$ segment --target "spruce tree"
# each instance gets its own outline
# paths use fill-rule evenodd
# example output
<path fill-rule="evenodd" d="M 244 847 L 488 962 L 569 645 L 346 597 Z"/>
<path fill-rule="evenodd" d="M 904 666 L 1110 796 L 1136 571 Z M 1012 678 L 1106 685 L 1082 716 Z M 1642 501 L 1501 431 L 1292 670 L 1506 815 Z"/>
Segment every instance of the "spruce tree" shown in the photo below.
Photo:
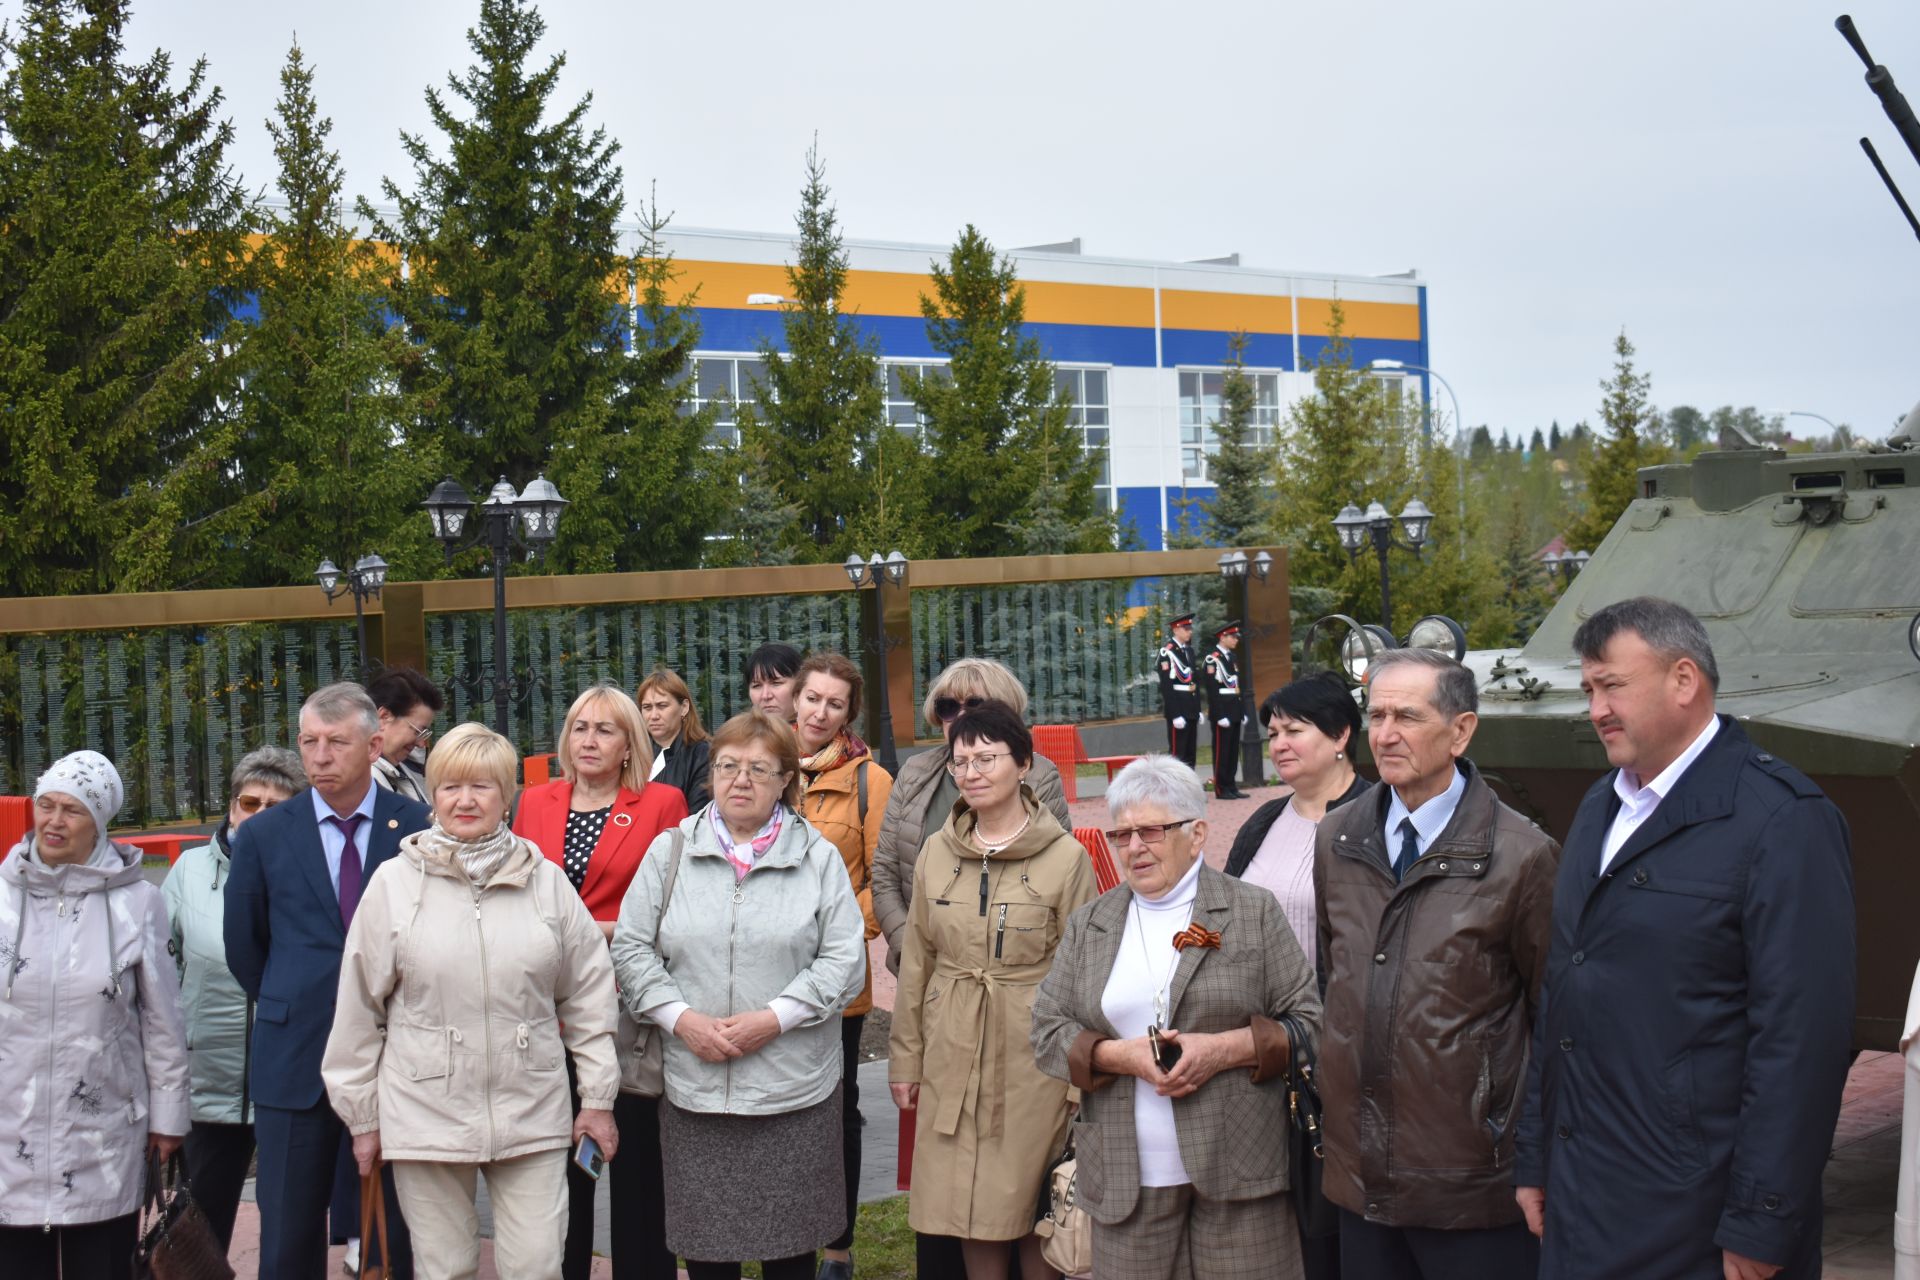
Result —
<path fill-rule="evenodd" d="M 1604 394 L 1599 416 L 1606 432 L 1582 457 L 1581 470 L 1585 486 L 1585 511 L 1569 526 L 1566 536 L 1569 547 L 1596 548 L 1636 496 L 1638 469 L 1661 460 L 1665 450 L 1641 438 L 1647 415 L 1650 376 L 1636 372 L 1633 362 L 1634 349 L 1623 328 L 1614 342 L 1615 363 L 1613 376 L 1599 384 Z"/>
<path fill-rule="evenodd" d="M 1002 554 L 1010 524 L 1031 530 L 1047 523 L 1071 533 L 1064 551 L 1110 550 L 1113 542 L 1112 525 L 1097 508 L 1094 492 L 1097 462 L 1082 450 L 1070 400 L 1057 388 L 1053 366 L 1043 357 L 1038 341 L 1024 332 L 1025 293 L 1010 258 L 1000 257 L 978 229 L 969 224 L 961 231 L 945 262 L 931 266 L 932 293 L 922 295 L 921 308 L 932 348 L 950 359 L 950 377 L 911 379 L 910 394 L 927 423 L 926 504 L 941 518 L 927 530 L 936 555 L 955 557 Z"/>
<path fill-rule="evenodd" d="M 1548 445 L 1549 451 L 1556 453 L 1561 449 L 1563 438 L 1556 418 L 1551 422 L 1548 438 Z"/>
<path fill-rule="evenodd" d="M 388 221 L 363 201 L 360 212 L 405 259 L 390 271 L 386 287 L 409 341 L 400 381 L 413 413 L 442 449 L 447 469 L 472 488 L 503 474 L 521 488 L 543 470 L 571 502 L 551 562 L 559 568 L 661 568 L 693 563 L 709 517 L 692 468 L 708 424 L 674 413 L 675 384 L 692 344 L 691 322 L 662 291 L 647 299 L 664 266 L 634 266 L 619 251 L 623 177 L 615 141 L 586 124 L 591 94 L 556 116 L 550 109 L 566 56 L 531 65 L 546 24 L 528 0 L 482 0 L 479 21 L 467 34 L 476 61 L 443 92 L 429 87 L 425 101 L 444 148 L 438 153 L 423 136 L 401 134 L 415 174 L 412 191 L 387 178 L 382 189 L 399 213 Z M 643 360 L 629 357 L 630 296 L 637 268 L 642 292 Z M 663 333 L 658 311 L 674 313 Z"/>
<path fill-rule="evenodd" d="M 760 349 L 767 373 L 755 385 L 755 403 L 741 412 L 742 442 L 763 453 L 782 502 L 798 512 L 788 534 L 788 549 L 799 562 L 831 561 L 874 549 L 854 546 L 853 524 L 870 504 L 874 490 L 872 445 L 885 424 L 878 347 L 841 308 L 849 262 L 816 145 L 809 148 L 799 213 L 796 261 L 788 267 L 789 301 L 782 305 L 784 352 L 764 340 Z"/>
<path fill-rule="evenodd" d="M 1528 452 L 1530 456 L 1540 454 L 1546 448 L 1543 432 L 1537 426 L 1533 431 L 1528 444 Z"/>
<path fill-rule="evenodd" d="M 738 467 L 737 496 L 721 526 L 721 535 L 707 549 L 706 564 L 711 567 L 782 566 L 793 563 L 799 508 L 783 497 L 782 486 L 764 448 L 750 441 L 729 453 Z"/>
<path fill-rule="evenodd" d="M 237 490 L 265 494 L 272 510 L 246 542 L 233 550 L 242 581 L 254 586 L 305 581 L 323 556 L 346 568 L 363 554 L 380 553 L 395 578 L 424 577 L 438 567 L 440 556 L 418 504 L 438 477 L 436 441 L 421 437 L 392 384 L 404 341 L 387 325 L 379 310 L 379 263 L 343 220 L 341 162 L 327 142 L 333 125 L 317 108 L 313 71 L 296 43 L 287 54 L 274 118 L 266 122 L 280 168 L 275 183 L 284 206 L 267 212 L 265 240 L 254 262 L 258 317 L 248 326 L 240 356 L 246 375 L 239 401 L 244 429 L 230 477 Z"/>
<path fill-rule="evenodd" d="M 1229 337 L 1229 352 L 1222 388 L 1221 416 L 1214 427 L 1218 448 L 1208 466 L 1217 489 L 1209 508 L 1212 537 L 1218 546 L 1233 547 L 1268 541 L 1270 534 L 1266 518 L 1272 506 L 1272 479 L 1277 460 L 1272 445 L 1255 441 L 1256 388 L 1245 372 L 1246 334 L 1238 331 Z"/>
<path fill-rule="evenodd" d="M 199 61 L 177 86 L 168 54 L 125 60 L 126 0 L 26 0 L 17 24 L 0 37 L 0 403 L 0 592 L 34 594 L 154 589 L 224 582 L 229 545 L 248 533 L 264 502 L 226 494 L 220 482 L 239 432 L 230 407 L 235 380 L 233 313 L 242 296 L 252 208 L 227 164 L 232 125 L 218 117 L 223 98 Z"/>

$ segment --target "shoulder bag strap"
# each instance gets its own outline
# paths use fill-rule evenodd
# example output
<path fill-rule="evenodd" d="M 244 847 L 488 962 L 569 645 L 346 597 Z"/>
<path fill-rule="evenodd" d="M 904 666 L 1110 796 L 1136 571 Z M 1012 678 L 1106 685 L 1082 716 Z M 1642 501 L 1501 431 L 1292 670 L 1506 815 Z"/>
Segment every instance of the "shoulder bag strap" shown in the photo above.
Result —
<path fill-rule="evenodd" d="M 659 922 L 663 920 L 675 887 L 684 849 L 685 839 L 684 831 L 677 825 L 671 829 L 671 854 L 664 878 L 662 894 L 659 911 L 656 922 L 656 933 Z"/>

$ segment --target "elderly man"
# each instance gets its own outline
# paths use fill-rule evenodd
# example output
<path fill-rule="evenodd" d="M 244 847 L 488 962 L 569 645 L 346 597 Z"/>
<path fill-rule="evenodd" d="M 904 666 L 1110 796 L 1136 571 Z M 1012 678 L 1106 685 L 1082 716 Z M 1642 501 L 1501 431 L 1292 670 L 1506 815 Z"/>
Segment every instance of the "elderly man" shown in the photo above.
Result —
<path fill-rule="evenodd" d="M 1527 819 L 1500 803 L 1465 756 L 1478 720 L 1473 673 L 1451 658 L 1425 649 L 1399 649 L 1377 657 L 1369 672 L 1368 737 L 1382 783 L 1326 817 L 1317 832 L 1314 874 L 1321 967 L 1327 982 L 1319 1072 L 1324 1106 L 1325 1194 L 1339 1208 L 1342 1271 L 1372 1280 L 1533 1280 L 1540 1255 L 1510 1194 L 1515 1137 L 1534 1004 L 1544 970 L 1557 845 Z"/>
<path fill-rule="evenodd" d="M 1838 810 L 1803 774 L 1753 744 L 1734 718 L 1716 715 L 1717 666 L 1704 628 L 1689 611 L 1666 600 L 1636 597 L 1596 611 L 1574 634 L 1590 716 L 1615 770 L 1588 791 L 1570 830 L 1554 906 L 1552 945 L 1520 1139 L 1516 1197 L 1544 1244 L 1543 1276 L 1751 1280 L 1820 1275 L 1821 1183 L 1848 1066 L 1855 983 L 1854 914 L 1848 833 Z"/>
<path fill-rule="evenodd" d="M 383 744 L 375 704 L 360 685 L 341 683 L 318 689 L 302 706 L 297 745 L 311 788 L 249 820 L 235 835 L 225 897 L 224 934 L 229 968 L 256 1005 L 249 1083 L 256 1110 L 257 1194 L 261 1220 L 260 1277 L 321 1280 L 327 1265 L 326 1214 L 342 1127 L 327 1101 L 320 1074 L 321 1056 L 331 1029 L 346 932 L 368 878 L 396 853 L 401 838 L 430 825 L 427 807 L 375 786 L 371 770 Z M 388 1174 L 388 1215 L 396 1276 L 411 1277 L 411 1258 Z"/>

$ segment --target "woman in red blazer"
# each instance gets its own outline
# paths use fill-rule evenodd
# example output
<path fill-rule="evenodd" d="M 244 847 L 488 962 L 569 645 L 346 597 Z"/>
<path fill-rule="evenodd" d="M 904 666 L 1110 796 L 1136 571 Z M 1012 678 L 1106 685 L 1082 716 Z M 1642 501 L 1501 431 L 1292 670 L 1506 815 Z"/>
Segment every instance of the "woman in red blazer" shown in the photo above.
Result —
<path fill-rule="evenodd" d="M 557 750 L 561 779 L 523 790 L 512 828 L 562 868 L 609 939 L 626 890 L 654 837 L 687 817 L 686 799 L 676 787 L 648 781 L 653 751 L 636 704 L 621 688 L 598 684 L 582 693 L 569 711 Z M 611 1206 L 611 1249 L 615 1280 L 674 1280 L 678 1264 L 664 1242 L 664 1200 L 656 1099 L 622 1092 L 613 1109 L 620 1149 L 607 1168 Z M 587 1280 L 591 1269 L 595 1181 L 569 1164 L 569 1218 L 562 1272 L 564 1280 Z"/>

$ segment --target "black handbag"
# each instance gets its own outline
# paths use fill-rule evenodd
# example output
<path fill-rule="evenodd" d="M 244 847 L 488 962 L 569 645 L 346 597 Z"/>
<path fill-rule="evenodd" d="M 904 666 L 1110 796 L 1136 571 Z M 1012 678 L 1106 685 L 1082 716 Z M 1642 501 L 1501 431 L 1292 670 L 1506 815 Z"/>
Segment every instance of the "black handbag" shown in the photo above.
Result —
<path fill-rule="evenodd" d="M 1289 1151 L 1290 1185 L 1297 1217 L 1305 1237 L 1329 1237 L 1338 1231 L 1338 1213 L 1323 1192 L 1324 1157 L 1321 1102 L 1315 1077 L 1315 1063 L 1311 1041 L 1301 1021 L 1289 1012 L 1277 1019 L 1288 1035 L 1290 1051 L 1285 1080 L 1289 1118 Z"/>
<path fill-rule="evenodd" d="M 164 1174 L 158 1158 L 149 1152 L 139 1220 L 140 1232 L 134 1255 L 133 1275 L 140 1280 L 232 1280 L 235 1275 L 207 1220 L 192 1197 L 178 1151 L 167 1159 Z"/>

